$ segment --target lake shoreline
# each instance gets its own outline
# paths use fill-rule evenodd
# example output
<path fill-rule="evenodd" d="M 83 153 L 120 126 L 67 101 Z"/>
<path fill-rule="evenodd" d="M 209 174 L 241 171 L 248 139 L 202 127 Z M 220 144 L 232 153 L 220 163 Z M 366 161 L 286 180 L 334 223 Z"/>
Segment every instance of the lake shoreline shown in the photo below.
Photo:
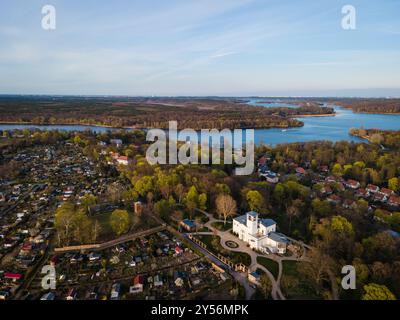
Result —
<path fill-rule="evenodd" d="M 30 122 L 13 122 L 5 121 L 7 122 L 0 121 L 0 125 L 14 125 L 19 126 L 17 125 L 25 126 L 29 129 L 29 126 L 39 127 L 54 126 L 76 126 L 93 127 L 114 130 L 138 130 L 138 131 L 154 129 L 160 129 L 158 128 L 153 128 L 129 127 L 130 126 L 124 127 L 115 127 L 107 125 L 88 124 L 78 123 L 43 123 L 39 124 Z M 304 122 L 302 125 L 286 126 L 257 127 L 257 128 L 252 127 L 230 128 L 227 129 L 231 130 L 239 129 L 243 130 L 250 129 L 258 130 L 279 129 L 283 129 L 300 128 L 304 126 Z M 205 130 L 213 130 L 210 128 L 205 128 L 201 129 L 196 129 L 196 131 Z M 289 118 L 292 119 L 298 117 L 297 115 Z M 166 128 L 160 128 L 163 130 L 168 130 L 167 126 Z M 227 128 L 221 128 L 220 131 Z"/>
<path fill-rule="evenodd" d="M 335 117 L 336 115 L 336 113 L 332 114 L 322 114 L 310 115 L 306 114 L 304 115 L 300 115 L 292 116 L 295 118 L 301 118 L 305 117 L 303 118 L 310 117 Z"/>
<path fill-rule="evenodd" d="M 93 127 L 111 129 L 116 130 L 120 129 L 121 130 L 128 130 L 126 129 L 135 130 L 142 130 L 145 128 L 129 127 L 115 127 L 107 125 L 90 124 L 78 123 L 43 123 L 39 124 L 31 122 L 16 122 L 4 121 L 0 121 L 0 125 L 19 125 L 28 126 L 30 125 L 39 127 L 43 126 L 78 126 Z"/>

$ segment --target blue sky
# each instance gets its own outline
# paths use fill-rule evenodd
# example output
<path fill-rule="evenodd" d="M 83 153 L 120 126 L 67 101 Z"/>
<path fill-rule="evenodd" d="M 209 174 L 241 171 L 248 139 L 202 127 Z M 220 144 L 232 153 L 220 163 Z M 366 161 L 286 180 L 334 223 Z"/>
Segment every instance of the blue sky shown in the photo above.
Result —
<path fill-rule="evenodd" d="M 339 95 L 354 96 L 400 96 L 400 0 L 355 1 L 317 0 L 288 1 L 284 0 L 117 0 L 111 1 L 79 0 L 0 0 L 0 94 L 73 94 L 96 95 L 162 95 L 281 96 Z M 41 27 L 41 9 L 44 4 L 54 5 L 57 11 L 57 28 L 53 31 L 44 31 Z M 350 3 L 357 9 L 357 30 L 342 30 L 342 6 Z"/>

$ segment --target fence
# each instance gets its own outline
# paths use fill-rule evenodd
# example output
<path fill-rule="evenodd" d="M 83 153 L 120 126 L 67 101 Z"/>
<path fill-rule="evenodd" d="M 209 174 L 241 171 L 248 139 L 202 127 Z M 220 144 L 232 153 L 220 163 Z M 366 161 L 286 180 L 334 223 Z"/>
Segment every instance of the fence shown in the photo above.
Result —
<path fill-rule="evenodd" d="M 126 235 L 116 239 L 106 242 L 99 244 L 80 245 L 57 248 L 53 250 L 58 253 L 67 252 L 78 251 L 97 250 L 101 250 L 109 248 L 122 243 L 134 240 L 137 238 L 143 237 L 160 231 L 165 230 L 166 226 L 160 226 L 133 234 Z"/>
<path fill-rule="evenodd" d="M 202 241 L 195 237 L 191 234 L 188 235 L 189 239 L 204 249 L 209 253 L 214 256 L 219 260 L 230 268 L 238 272 L 247 272 L 248 268 L 242 263 L 236 263 L 238 264 L 233 263 L 230 259 L 226 257 L 221 254 L 216 255 L 208 250 L 207 246 Z"/>

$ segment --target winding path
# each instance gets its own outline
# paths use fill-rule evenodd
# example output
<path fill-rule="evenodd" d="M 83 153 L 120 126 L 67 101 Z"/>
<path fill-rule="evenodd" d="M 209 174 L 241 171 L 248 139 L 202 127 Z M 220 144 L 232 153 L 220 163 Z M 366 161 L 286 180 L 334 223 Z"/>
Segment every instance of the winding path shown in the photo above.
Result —
<path fill-rule="evenodd" d="M 266 255 L 258 253 L 249 248 L 246 243 L 242 241 L 237 237 L 230 233 L 230 229 L 226 231 L 221 231 L 212 226 L 216 222 L 225 222 L 222 220 L 216 219 L 213 215 L 207 212 L 197 209 L 197 211 L 202 213 L 207 216 L 209 221 L 203 225 L 212 231 L 208 232 L 197 232 L 193 234 L 202 235 L 216 235 L 220 237 L 221 245 L 224 249 L 235 252 L 240 252 L 248 254 L 251 258 L 251 263 L 249 267 L 249 273 L 260 269 L 264 271 L 270 280 L 272 285 L 271 295 L 274 300 L 286 300 L 281 290 L 280 285 L 283 272 L 283 266 L 282 261 L 286 260 L 295 261 L 307 261 L 306 254 L 306 249 L 310 248 L 303 243 L 291 238 L 287 237 L 290 241 L 300 244 L 302 247 L 302 257 L 283 257 L 272 254 Z M 257 257 L 266 257 L 276 262 L 279 267 L 279 271 L 277 280 L 267 268 L 257 262 Z M 239 279 L 235 276 L 236 279 L 244 286 L 246 293 L 246 299 L 250 299 L 255 290 L 251 286 L 246 276 L 241 276 L 246 279 L 243 284 L 243 279 Z M 226 245 L 226 241 L 232 241 L 238 244 L 238 248 L 231 248 Z"/>

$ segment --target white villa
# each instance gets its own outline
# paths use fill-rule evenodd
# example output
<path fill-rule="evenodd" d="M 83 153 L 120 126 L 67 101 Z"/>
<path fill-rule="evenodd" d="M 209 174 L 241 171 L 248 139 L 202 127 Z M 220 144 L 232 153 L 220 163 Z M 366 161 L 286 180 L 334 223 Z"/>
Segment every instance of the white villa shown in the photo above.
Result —
<path fill-rule="evenodd" d="M 233 233 L 238 236 L 240 240 L 242 240 L 250 245 L 250 248 L 266 253 L 274 253 L 285 254 L 288 242 L 287 238 L 283 235 L 276 232 L 276 222 L 271 219 L 259 219 L 259 214 L 253 211 L 233 219 Z"/>

